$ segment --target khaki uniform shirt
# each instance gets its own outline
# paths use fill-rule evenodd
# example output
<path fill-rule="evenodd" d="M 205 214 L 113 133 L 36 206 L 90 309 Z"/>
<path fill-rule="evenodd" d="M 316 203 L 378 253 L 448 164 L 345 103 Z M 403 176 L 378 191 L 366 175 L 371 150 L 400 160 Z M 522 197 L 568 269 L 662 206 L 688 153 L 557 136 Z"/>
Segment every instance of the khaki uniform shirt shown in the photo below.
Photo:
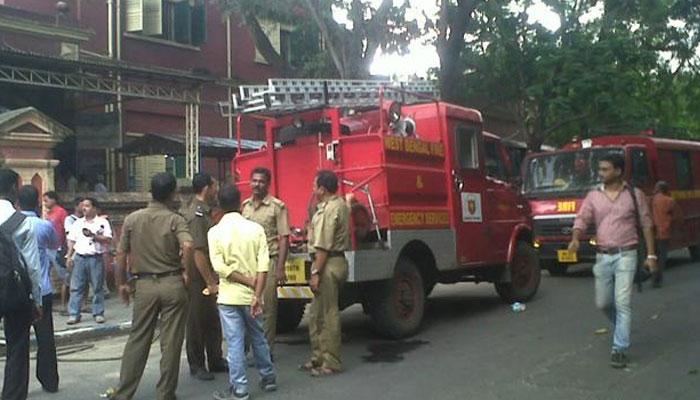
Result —
<path fill-rule="evenodd" d="M 310 237 L 310 245 L 312 253 L 316 249 L 324 250 L 330 252 L 343 252 L 351 249 L 349 222 L 349 210 L 345 202 L 340 196 L 334 195 L 325 202 L 319 203 L 316 211 L 312 218 L 312 231 Z"/>
<path fill-rule="evenodd" d="M 150 202 L 148 207 L 134 212 L 127 216 L 122 227 L 122 234 L 119 246 L 120 251 L 130 254 L 131 268 L 131 273 L 135 274 L 142 273 L 165 273 L 180 270 L 181 266 L 180 248 L 183 243 L 193 241 L 184 217 L 170 209 L 164 204 L 157 202 Z"/>
<path fill-rule="evenodd" d="M 242 205 L 242 216 L 261 225 L 264 229 L 267 240 L 269 251 L 271 257 L 277 256 L 279 252 L 279 245 L 278 241 L 280 237 L 291 235 L 288 219 L 288 212 L 284 203 L 280 200 L 272 196 L 268 195 L 256 206 L 252 197 L 244 201 Z"/>
<path fill-rule="evenodd" d="M 191 236 L 192 234 L 193 240 L 194 248 L 208 253 L 207 232 L 213 226 L 212 217 L 212 211 L 209 205 L 195 198 L 191 203 L 191 204 L 181 210 L 181 213 L 187 222 Z"/>

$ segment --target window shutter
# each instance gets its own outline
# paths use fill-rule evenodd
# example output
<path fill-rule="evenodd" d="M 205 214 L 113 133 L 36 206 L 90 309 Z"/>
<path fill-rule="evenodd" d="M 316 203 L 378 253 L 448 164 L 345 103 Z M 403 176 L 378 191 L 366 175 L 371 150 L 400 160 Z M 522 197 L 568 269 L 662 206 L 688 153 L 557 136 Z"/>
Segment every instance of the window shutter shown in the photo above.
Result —
<path fill-rule="evenodd" d="M 281 25 L 279 22 L 267 19 L 257 19 L 263 31 L 269 39 L 272 46 L 276 52 L 280 53 L 280 35 Z M 267 64 L 268 62 L 256 48 L 255 62 L 260 63 Z"/>
<path fill-rule="evenodd" d="M 162 35 L 163 31 L 163 7 L 162 0 L 143 0 L 143 33 L 150 36 Z"/>
<path fill-rule="evenodd" d="M 174 3 L 174 16 L 173 20 L 174 36 L 175 41 L 180 43 L 191 44 L 191 32 L 192 24 L 191 7 L 189 3 L 185 1 Z"/>
<path fill-rule="evenodd" d="M 197 3 L 194 7 L 192 11 L 192 45 L 198 46 L 206 42 L 207 37 L 206 22 L 206 3 L 203 1 Z"/>
<path fill-rule="evenodd" d="M 143 31 L 143 0 L 126 0 L 125 7 L 126 5 L 126 31 L 130 32 Z"/>

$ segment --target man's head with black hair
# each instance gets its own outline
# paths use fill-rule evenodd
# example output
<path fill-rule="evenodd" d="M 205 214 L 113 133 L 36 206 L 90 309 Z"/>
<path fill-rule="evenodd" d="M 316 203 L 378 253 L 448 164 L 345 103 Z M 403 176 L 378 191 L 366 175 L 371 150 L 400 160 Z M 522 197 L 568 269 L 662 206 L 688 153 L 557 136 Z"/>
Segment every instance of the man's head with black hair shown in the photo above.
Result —
<path fill-rule="evenodd" d="M 251 173 L 250 183 L 252 191 L 254 196 L 259 200 L 263 199 L 269 192 L 269 188 L 271 180 L 271 172 L 269 169 L 262 167 L 256 167 Z"/>
<path fill-rule="evenodd" d="M 22 211 L 38 211 L 39 199 L 39 192 L 34 186 L 30 185 L 23 185 L 20 189 L 18 195 L 18 202 L 19 206 Z"/>
<path fill-rule="evenodd" d="M 194 175 L 192 182 L 193 192 L 196 194 L 201 194 L 203 190 L 214 183 L 214 180 L 210 174 L 203 172 L 201 172 Z"/>
<path fill-rule="evenodd" d="M 165 172 L 161 172 L 153 176 L 151 180 L 151 192 L 153 200 L 163 203 L 167 203 L 173 200 L 177 187 L 177 183 L 173 174 Z"/>
<path fill-rule="evenodd" d="M 314 190 L 319 198 L 324 197 L 327 195 L 332 195 L 336 193 L 338 189 L 338 178 L 336 174 L 332 171 L 328 170 L 321 170 L 317 172 L 314 183 Z"/>
<path fill-rule="evenodd" d="M 241 200 L 241 194 L 238 188 L 234 185 L 226 185 L 219 189 L 218 197 L 219 205 L 224 213 L 236 212 L 240 212 Z"/>
<path fill-rule="evenodd" d="M 625 159 L 621 154 L 613 153 L 608 153 L 599 159 L 598 172 L 601 179 L 604 184 L 609 184 L 617 182 L 621 180 L 623 176 L 625 165 Z"/>
<path fill-rule="evenodd" d="M 192 182 L 193 192 L 202 200 L 208 203 L 213 204 L 216 200 L 217 195 L 219 186 L 217 181 L 208 173 L 201 172 L 196 174 L 193 178 Z"/>
<path fill-rule="evenodd" d="M 83 213 L 82 207 L 82 203 L 85 199 L 81 197 L 76 197 L 73 202 L 74 208 L 73 214 L 79 217 L 82 217 Z"/>
<path fill-rule="evenodd" d="M 88 219 L 91 219 L 98 215 L 98 210 L 100 206 L 98 200 L 92 197 L 87 197 L 83 199 L 82 206 L 83 216 Z"/>
<path fill-rule="evenodd" d="M 0 168 L 0 197 L 14 203 L 16 199 L 19 182 L 19 175 L 14 171 L 10 169 L 6 168 Z"/>
<path fill-rule="evenodd" d="M 58 194 L 54 191 L 48 191 L 43 194 L 43 200 L 45 207 L 49 210 L 51 209 L 58 204 L 60 203 Z"/>

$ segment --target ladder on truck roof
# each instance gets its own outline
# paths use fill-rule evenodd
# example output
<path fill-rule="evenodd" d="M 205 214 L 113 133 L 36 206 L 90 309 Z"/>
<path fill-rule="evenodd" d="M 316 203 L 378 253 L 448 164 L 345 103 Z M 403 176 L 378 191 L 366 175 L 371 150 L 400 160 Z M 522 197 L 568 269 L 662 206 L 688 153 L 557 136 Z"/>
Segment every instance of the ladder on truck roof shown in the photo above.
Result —
<path fill-rule="evenodd" d="M 386 80 L 346 80 L 338 79 L 334 80 L 312 79 L 277 79 L 268 79 L 268 85 L 240 85 L 239 90 L 239 95 L 233 94 L 230 104 L 220 104 L 224 115 L 224 107 L 228 106 L 230 114 L 262 112 L 290 112 L 326 106 L 349 107 L 373 106 L 378 104 L 382 88 L 384 88 L 383 98 L 387 100 L 398 101 L 407 104 L 438 98 L 438 92 L 434 84 L 428 81 L 394 82 Z"/>

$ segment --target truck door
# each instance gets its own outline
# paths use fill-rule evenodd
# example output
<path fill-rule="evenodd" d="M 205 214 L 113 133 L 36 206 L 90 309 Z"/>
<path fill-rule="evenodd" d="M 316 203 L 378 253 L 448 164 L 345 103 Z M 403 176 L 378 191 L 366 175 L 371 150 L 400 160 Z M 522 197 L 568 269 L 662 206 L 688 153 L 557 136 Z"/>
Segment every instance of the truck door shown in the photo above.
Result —
<path fill-rule="evenodd" d="M 457 260 L 460 265 L 482 263 L 492 249 L 489 243 L 489 239 L 492 234 L 488 221 L 483 195 L 485 188 L 485 183 L 483 171 L 482 137 L 481 126 L 460 121 L 454 121 L 449 125 L 453 142 L 452 149 L 452 177 L 454 194 L 453 199 L 453 212 L 457 243 Z"/>
<path fill-rule="evenodd" d="M 521 215 L 523 206 L 518 199 L 516 190 L 508 180 L 509 176 L 505 152 L 497 138 L 484 136 L 484 156 L 486 177 L 484 199 L 487 206 L 485 210 L 489 221 L 491 235 L 489 239 L 491 251 L 487 256 L 487 260 L 494 263 L 506 262 L 508 245 L 513 228 L 522 220 Z"/>

